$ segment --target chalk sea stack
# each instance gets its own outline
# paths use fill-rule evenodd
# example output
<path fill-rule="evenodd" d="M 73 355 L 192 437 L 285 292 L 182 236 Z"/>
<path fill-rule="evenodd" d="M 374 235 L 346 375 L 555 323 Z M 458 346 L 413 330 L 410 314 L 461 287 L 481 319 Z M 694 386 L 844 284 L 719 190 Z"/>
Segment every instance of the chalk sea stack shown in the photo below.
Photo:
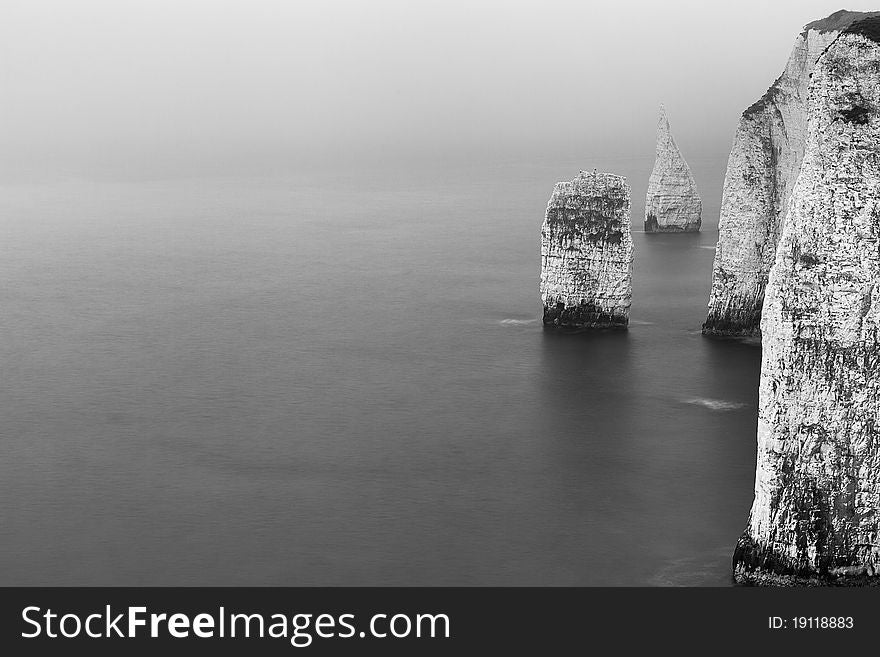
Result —
<path fill-rule="evenodd" d="M 649 181 L 646 199 L 644 228 L 645 232 L 696 232 L 700 230 L 702 205 L 691 170 L 674 141 L 664 107 L 661 105 L 657 134 L 655 162 Z"/>
<path fill-rule="evenodd" d="M 805 153 L 791 196 L 767 286 L 762 319 L 763 351 L 761 370 L 755 497 L 746 531 L 738 542 L 734 557 L 734 577 L 741 583 L 781 585 L 820 584 L 880 584 L 880 347 L 880 61 L 880 16 L 854 22 L 827 47 L 812 72 L 808 90 Z"/>
<path fill-rule="evenodd" d="M 792 191 L 803 158 L 807 124 L 807 94 L 810 73 L 822 53 L 853 22 L 876 14 L 841 10 L 821 20 L 808 24 L 797 38 L 783 73 L 760 99 L 744 111 L 736 131 L 724 181 L 718 236 L 707 317 L 702 332 L 713 337 L 760 336 L 761 313 L 769 271 L 774 262 L 776 249 Z"/>
<path fill-rule="evenodd" d="M 631 192 L 625 178 L 613 174 L 582 171 L 573 181 L 557 183 L 548 204 L 541 234 L 541 295 L 543 303 L 543 324 L 561 329 L 627 328 L 632 292 L 633 247 L 630 220 Z"/>

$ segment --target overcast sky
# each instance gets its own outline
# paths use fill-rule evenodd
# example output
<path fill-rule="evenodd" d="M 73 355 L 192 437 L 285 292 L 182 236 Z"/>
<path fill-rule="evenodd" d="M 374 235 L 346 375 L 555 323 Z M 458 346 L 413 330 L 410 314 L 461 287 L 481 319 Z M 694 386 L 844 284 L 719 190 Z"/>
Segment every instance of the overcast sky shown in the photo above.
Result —
<path fill-rule="evenodd" d="M 728 151 L 739 114 L 779 75 L 801 25 L 840 9 L 839 0 L 651 1 L 443 1 L 103 0 L 4 0 L 0 24 L 0 157 L 5 167 L 28 158 L 71 162 L 182 153 L 259 159 L 265 153 L 297 155 L 362 151 L 439 153 L 487 146 L 519 152 L 565 144 L 628 155 L 652 150 L 658 102 L 665 102 L 676 138 L 688 157 L 712 157 Z M 849 10 L 880 9 L 867 3 L 852 3 Z"/>

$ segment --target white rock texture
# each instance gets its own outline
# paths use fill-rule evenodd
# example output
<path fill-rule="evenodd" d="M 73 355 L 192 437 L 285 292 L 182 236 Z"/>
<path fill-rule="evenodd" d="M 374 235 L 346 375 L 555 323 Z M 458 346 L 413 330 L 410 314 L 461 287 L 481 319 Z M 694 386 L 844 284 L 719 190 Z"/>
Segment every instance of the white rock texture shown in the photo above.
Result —
<path fill-rule="evenodd" d="M 775 258 L 776 248 L 794 183 L 798 175 L 803 157 L 806 132 L 806 105 L 809 76 L 819 57 L 848 25 L 872 14 L 841 10 L 824 19 L 808 24 L 797 38 L 783 73 L 760 99 L 743 113 L 736 131 L 724 182 L 719 227 L 707 319 L 703 326 L 704 334 L 722 336 L 760 336 L 761 314 L 768 274 Z"/>
<path fill-rule="evenodd" d="M 562 329 L 627 328 L 632 295 L 633 246 L 630 221 L 631 191 L 624 177 L 611 174 L 582 171 L 572 182 L 557 182 L 548 204 L 541 232 L 541 279 L 540 288 L 543 305 L 543 324 Z"/>
<path fill-rule="evenodd" d="M 691 171 L 672 136 L 668 119 L 664 108 L 661 104 L 657 134 L 655 163 L 649 179 L 645 208 L 644 232 L 698 232 L 701 224 L 702 203 Z"/>
<path fill-rule="evenodd" d="M 880 569 L 880 277 L 880 16 L 858 21 L 838 36 L 819 59 L 809 85 L 805 155 L 791 197 L 766 291 L 762 323 L 763 340 L 758 427 L 758 447 L 755 497 L 746 531 L 738 543 L 734 558 L 734 576 L 741 582 L 777 584 L 833 583 L 876 584 Z"/>

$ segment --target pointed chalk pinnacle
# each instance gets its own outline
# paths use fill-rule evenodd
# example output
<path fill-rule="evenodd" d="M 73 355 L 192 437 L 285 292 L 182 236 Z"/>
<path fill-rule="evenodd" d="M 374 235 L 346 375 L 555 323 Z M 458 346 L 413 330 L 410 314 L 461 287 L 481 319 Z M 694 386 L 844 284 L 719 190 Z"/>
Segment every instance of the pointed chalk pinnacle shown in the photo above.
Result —
<path fill-rule="evenodd" d="M 661 103 L 659 114 L 655 164 L 649 180 L 645 209 L 645 232 L 695 232 L 700 230 L 702 204 L 694 179 L 672 136 L 669 123 L 664 106 Z"/>

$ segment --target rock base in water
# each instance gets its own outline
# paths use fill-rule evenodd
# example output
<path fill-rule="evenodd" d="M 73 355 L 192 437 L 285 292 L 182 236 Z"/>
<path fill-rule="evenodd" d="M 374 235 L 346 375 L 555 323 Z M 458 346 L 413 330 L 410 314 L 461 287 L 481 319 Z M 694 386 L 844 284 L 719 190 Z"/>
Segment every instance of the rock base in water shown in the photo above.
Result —
<path fill-rule="evenodd" d="M 772 552 L 762 551 L 746 533 L 742 535 L 737 544 L 733 559 L 733 579 L 736 584 L 742 586 L 809 587 L 835 587 L 880 586 L 880 566 L 866 565 L 843 566 L 818 572 L 807 567 L 800 567 L 780 561 Z"/>
<path fill-rule="evenodd" d="M 544 306 L 542 322 L 546 326 L 563 329 L 623 329 L 628 328 L 628 318 L 626 314 L 621 313 L 614 315 L 606 313 L 601 309 L 586 303 L 576 306 L 565 306 L 564 302 L 560 302 L 553 306 Z"/>
<path fill-rule="evenodd" d="M 753 301 L 734 304 L 735 308 L 712 310 L 702 326 L 702 332 L 706 337 L 721 338 L 760 338 L 761 334 L 760 328 L 762 309 L 762 303 L 757 303 Z M 763 287 L 760 294 L 763 300 Z"/>

